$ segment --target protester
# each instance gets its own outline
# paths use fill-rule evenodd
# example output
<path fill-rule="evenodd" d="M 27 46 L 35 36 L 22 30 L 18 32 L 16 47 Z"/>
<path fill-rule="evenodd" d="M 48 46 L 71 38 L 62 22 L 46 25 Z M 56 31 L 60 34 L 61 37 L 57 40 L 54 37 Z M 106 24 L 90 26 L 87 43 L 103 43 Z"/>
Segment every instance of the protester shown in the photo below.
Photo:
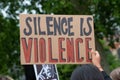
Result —
<path fill-rule="evenodd" d="M 71 76 L 71 80 L 112 80 L 106 73 L 103 69 L 100 63 L 101 59 L 100 60 L 100 56 L 98 52 L 99 51 L 95 51 L 91 50 L 92 59 L 92 63 L 94 64 L 85 64 L 81 66 L 78 66 L 73 72 Z"/>
<path fill-rule="evenodd" d="M 110 77 L 113 79 L 111 80 L 120 80 L 120 67 L 115 69 L 110 73 Z"/>

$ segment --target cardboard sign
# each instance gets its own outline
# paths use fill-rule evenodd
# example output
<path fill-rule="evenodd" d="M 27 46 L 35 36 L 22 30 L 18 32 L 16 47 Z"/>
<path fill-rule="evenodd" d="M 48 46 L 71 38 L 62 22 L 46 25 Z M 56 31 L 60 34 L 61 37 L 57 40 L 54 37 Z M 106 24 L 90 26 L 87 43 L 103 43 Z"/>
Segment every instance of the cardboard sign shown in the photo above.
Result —
<path fill-rule="evenodd" d="M 91 57 L 90 53 L 89 53 L 91 49 L 95 49 L 94 36 L 93 17 L 94 16 L 86 15 L 39 15 L 25 14 L 21 14 L 20 17 L 20 36 L 21 54 L 21 64 L 81 64 L 90 63 L 91 61 Z"/>
<path fill-rule="evenodd" d="M 56 65 L 52 64 L 41 64 L 43 65 L 37 64 L 39 65 L 34 65 L 33 64 L 36 77 L 36 80 L 59 80 L 59 78 L 57 70 Z"/>

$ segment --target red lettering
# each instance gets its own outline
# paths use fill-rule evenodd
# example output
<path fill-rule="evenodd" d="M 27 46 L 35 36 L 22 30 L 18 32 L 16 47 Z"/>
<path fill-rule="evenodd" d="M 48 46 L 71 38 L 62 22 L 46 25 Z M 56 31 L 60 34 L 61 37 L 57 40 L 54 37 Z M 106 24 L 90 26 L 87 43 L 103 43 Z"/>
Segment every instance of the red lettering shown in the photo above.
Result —
<path fill-rule="evenodd" d="M 73 38 L 71 38 L 71 42 L 69 38 L 66 39 L 66 43 L 67 47 L 66 45 L 67 51 L 67 62 L 71 62 L 69 61 L 75 62 L 74 55 L 74 43 Z"/>
<path fill-rule="evenodd" d="M 44 38 L 40 38 L 39 40 L 39 44 L 40 56 L 40 60 L 43 64 L 46 60 L 46 43 Z"/>
<path fill-rule="evenodd" d="M 88 62 L 92 62 L 92 58 L 91 60 L 90 55 L 89 53 L 91 50 L 91 48 L 89 48 L 89 40 L 90 42 L 91 38 L 85 38 L 85 42 L 86 52 L 86 61 Z"/>
<path fill-rule="evenodd" d="M 62 41 L 66 40 L 63 38 L 59 38 L 58 40 L 58 44 L 59 54 L 59 58 L 60 62 L 66 62 L 66 59 L 63 58 L 63 53 L 65 50 L 65 48 L 62 48 Z"/>
<path fill-rule="evenodd" d="M 21 45 L 23 52 L 24 57 L 25 59 L 25 63 L 30 63 L 30 65 L 33 60 L 33 63 L 47 63 L 45 62 L 52 63 L 58 63 L 56 62 L 63 63 L 74 63 L 76 60 L 77 64 L 79 61 L 80 63 L 85 62 L 91 62 L 91 58 L 90 51 L 91 51 L 90 42 L 92 39 L 91 37 L 87 37 L 83 39 L 84 38 L 69 38 L 59 37 L 58 40 L 58 44 L 54 44 L 52 42 L 52 38 L 44 39 L 46 38 L 21 38 Z M 54 51 L 53 47 L 55 47 L 55 45 L 57 45 L 58 51 Z M 46 44 L 46 39 L 48 42 L 48 44 Z M 81 52 L 85 52 L 84 55 L 82 55 L 83 53 Z M 55 52 L 56 52 L 56 56 L 54 56 Z M 82 49 L 84 50 L 86 51 L 82 51 Z M 48 54 L 47 52 L 48 49 Z M 32 54 L 33 51 L 33 56 Z M 82 48 L 83 47 L 85 48 Z"/>
<path fill-rule="evenodd" d="M 54 63 L 54 62 L 58 62 L 58 59 L 56 59 L 52 58 L 52 45 L 51 38 L 49 38 L 48 41 L 48 50 L 49 58 L 49 62 Z"/>
<path fill-rule="evenodd" d="M 34 38 L 34 58 L 35 62 L 38 62 L 38 38 Z"/>
<path fill-rule="evenodd" d="M 81 38 L 77 38 L 75 42 L 76 42 L 75 46 L 76 44 L 76 60 L 77 62 L 81 62 L 85 59 L 82 57 L 80 59 L 80 49 L 79 44 L 84 42 L 83 41 Z"/>
<path fill-rule="evenodd" d="M 28 41 L 28 46 L 26 40 L 27 39 L 23 38 L 20 40 L 22 41 L 22 45 L 24 54 L 25 60 L 26 63 L 30 63 L 31 59 L 31 55 L 32 45 L 32 38 L 29 38 Z"/>

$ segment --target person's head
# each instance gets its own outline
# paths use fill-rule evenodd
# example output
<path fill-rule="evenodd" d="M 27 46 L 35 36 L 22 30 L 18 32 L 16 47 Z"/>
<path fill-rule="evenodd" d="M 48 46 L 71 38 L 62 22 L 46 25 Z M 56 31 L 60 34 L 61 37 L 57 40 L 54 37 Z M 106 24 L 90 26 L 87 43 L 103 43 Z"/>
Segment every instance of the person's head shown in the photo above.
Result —
<path fill-rule="evenodd" d="M 120 80 L 120 68 L 118 68 L 114 69 L 110 74 L 110 78 L 111 76 L 112 80 Z"/>
<path fill-rule="evenodd" d="M 43 64 L 42 67 L 43 65 L 44 73 L 45 73 L 47 77 L 51 78 L 54 74 L 54 73 L 53 69 L 54 71 L 53 66 L 52 64 Z"/>
<path fill-rule="evenodd" d="M 91 64 L 85 64 L 81 66 L 78 66 L 73 72 L 71 76 L 71 80 L 104 80 L 104 79 L 101 73 L 96 66 L 95 66 Z"/>

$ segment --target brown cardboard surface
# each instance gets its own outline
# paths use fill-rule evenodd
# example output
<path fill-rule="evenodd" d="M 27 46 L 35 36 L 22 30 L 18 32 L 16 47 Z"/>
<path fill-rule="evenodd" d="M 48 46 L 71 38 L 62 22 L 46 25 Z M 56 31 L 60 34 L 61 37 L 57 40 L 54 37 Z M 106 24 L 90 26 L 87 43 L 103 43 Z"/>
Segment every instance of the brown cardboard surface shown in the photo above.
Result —
<path fill-rule="evenodd" d="M 20 40 L 21 58 L 21 64 L 82 64 L 91 63 L 91 56 L 89 52 L 91 49 L 95 49 L 94 37 L 94 33 L 93 16 L 89 15 L 40 15 L 34 14 L 36 15 L 30 14 L 21 14 L 20 17 Z"/>

